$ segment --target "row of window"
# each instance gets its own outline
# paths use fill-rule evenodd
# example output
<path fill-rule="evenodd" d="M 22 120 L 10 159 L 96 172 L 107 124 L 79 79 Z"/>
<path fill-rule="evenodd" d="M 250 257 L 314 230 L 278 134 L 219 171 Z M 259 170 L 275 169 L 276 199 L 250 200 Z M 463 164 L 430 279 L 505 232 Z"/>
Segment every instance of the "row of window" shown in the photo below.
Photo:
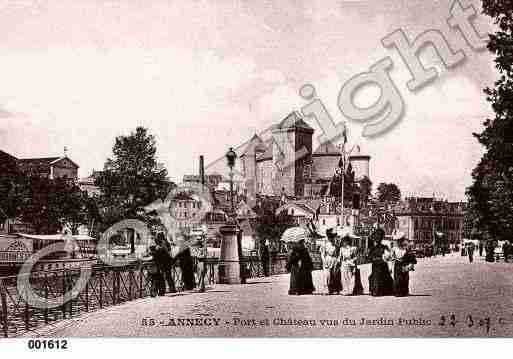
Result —
<path fill-rule="evenodd" d="M 192 201 L 188 202 L 183 202 L 181 201 L 177 203 L 177 207 L 182 208 L 190 208 L 186 205 L 191 202 L 193 210 L 194 209 L 200 209 L 201 207 L 201 202 Z"/>

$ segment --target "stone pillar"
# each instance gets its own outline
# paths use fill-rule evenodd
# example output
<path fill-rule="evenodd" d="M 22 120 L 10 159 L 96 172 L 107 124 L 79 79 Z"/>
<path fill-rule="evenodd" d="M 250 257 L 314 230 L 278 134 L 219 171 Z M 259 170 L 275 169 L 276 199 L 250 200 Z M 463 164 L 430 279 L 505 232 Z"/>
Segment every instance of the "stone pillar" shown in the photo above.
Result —
<path fill-rule="evenodd" d="M 224 284 L 239 284 L 243 283 L 241 274 L 240 255 L 241 252 L 240 245 L 238 238 L 239 230 L 236 225 L 229 224 L 219 228 L 220 233 L 223 237 L 222 239 L 220 256 L 219 273 L 219 283 Z"/>

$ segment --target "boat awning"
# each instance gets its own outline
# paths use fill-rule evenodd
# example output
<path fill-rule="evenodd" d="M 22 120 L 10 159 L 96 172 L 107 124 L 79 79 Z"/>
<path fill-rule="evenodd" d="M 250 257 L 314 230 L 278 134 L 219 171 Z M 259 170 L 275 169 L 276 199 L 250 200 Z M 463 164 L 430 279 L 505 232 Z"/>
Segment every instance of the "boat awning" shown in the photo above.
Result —
<path fill-rule="evenodd" d="M 17 235 L 22 237 L 25 238 L 36 240 L 57 241 L 62 240 L 66 240 L 67 236 L 62 234 L 44 235 L 36 235 L 21 233 L 17 233 Z M 79 241 L 90 241 L 94 240 L 94 238 L 87 235 L 73 235 L 71 236 L 74 240 Z"/>

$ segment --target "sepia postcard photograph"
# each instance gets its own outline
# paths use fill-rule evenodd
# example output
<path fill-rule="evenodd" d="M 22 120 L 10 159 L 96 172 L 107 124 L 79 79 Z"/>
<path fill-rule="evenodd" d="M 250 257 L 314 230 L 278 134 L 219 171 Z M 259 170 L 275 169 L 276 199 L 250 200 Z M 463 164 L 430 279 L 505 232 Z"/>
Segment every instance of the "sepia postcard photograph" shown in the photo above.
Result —
<path fill-rule="evenodd" d="M 506 338 L 513 336 L 513 0 L 71 0 L 0 0 L 0 344 L 21 339 L 27 350 L 66 350 L 75 339 L 282 338 Z"/>

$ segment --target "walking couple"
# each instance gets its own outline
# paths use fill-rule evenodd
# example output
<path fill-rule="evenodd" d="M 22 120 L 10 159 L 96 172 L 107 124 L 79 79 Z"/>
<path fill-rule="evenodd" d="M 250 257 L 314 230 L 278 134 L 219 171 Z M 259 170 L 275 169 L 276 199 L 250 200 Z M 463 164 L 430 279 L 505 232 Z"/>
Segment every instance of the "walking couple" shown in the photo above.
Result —
<path fill-rule="evenodd" d="M 166 294 L 166 282 L 169 288 L 169 292 L 174 293 L 176 290 L 173 274 L 173 268 L 176 264 L 179 267 L 184 290 L 191 290 L 195 288 L 195 273 L 197 271 L 199 292 L 205 291 L 205 281 L 206 267 L 204 251 L 201 241 L 190 242 L 183 234 L 178 234 L 175 239 L 175 244 L 173 248 L 166 238 L 165 233 L 158 233 L 155 239 L 155 244 L 149 247 L 149 260 L 153 259 L 153 263 L 149 268 L 149 272 L 151 283 L 151 289 L 150 294 L 153 296 Z"/>
<path fill-rule="evenodd" d="M 321 249 L 321 257 L 323 265 L 325 280 L 329 295 L 333 294 L 352 295 L 358 295 L 363 293 L 363 287 L 361 283 L 360 274 L 356 264 L 357 248 L 351 245 L 352 243 L 350 232 L 343 233 L 340 245 L 337 240 L 337 236 L 334 232 L 332 228 L 326 231 L 327 242 Z"/>
<path fill-rule="evenodd" d="M 397 241 L 398 246 L 391 249 L 382 242 L 386 233 L 379 227 L 372 235 L 374 243 L 373 247 L 369 251 L 369 258 L 371 262 L 371 274 L 369 277 L 369 291 L 372 296 L 384 296 L 388 295 L 405 296 L 409 296 L 409 272 L 414 270 L 414 266 L 417 262 L 414 254 L 409 248 L 409 242 L 404 233 L 399 233 L 393 238 Z M 393 261 L 393 279 L 389 269 L 388 261 Z"/>

